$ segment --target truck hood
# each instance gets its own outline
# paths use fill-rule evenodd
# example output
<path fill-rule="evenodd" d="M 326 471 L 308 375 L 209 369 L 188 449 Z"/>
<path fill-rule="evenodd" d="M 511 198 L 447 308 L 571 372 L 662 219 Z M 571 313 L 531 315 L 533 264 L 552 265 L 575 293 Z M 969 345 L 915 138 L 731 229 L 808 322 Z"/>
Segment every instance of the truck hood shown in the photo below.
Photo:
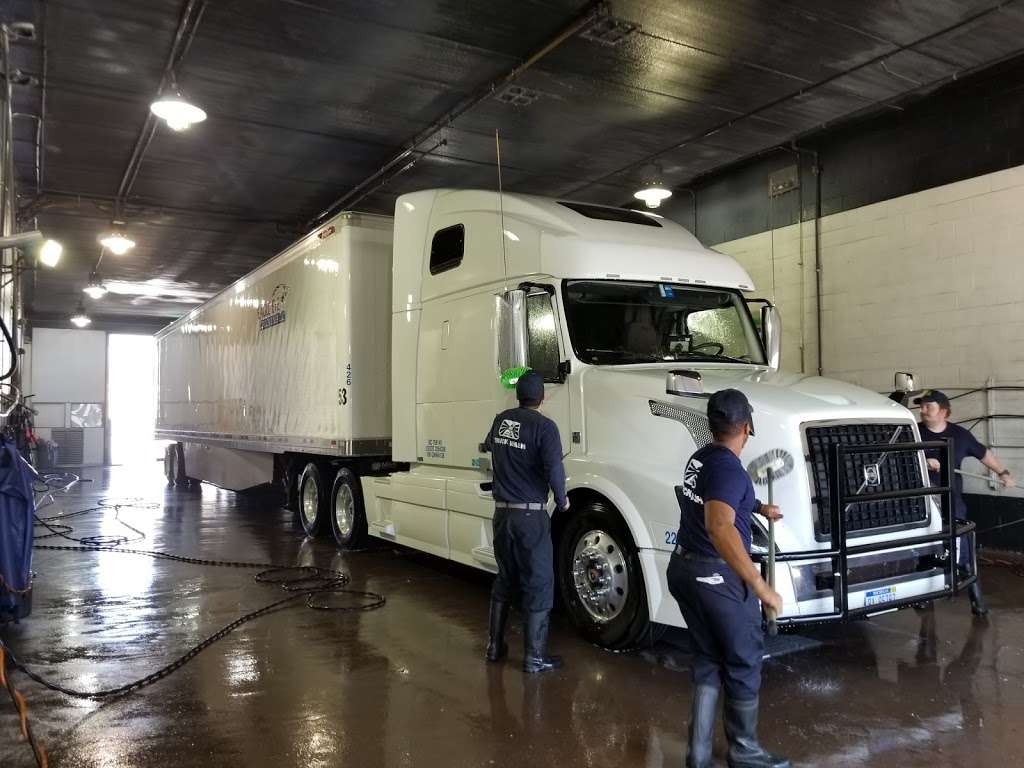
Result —
<path fill-rule="evenodd" d="M 689 367 L 701 373 L 705 396 L 727 387 L 745 392 L 754 409 L 755 430 L 760 416 L 774 422 L 789 421 L 795 417 L 800 421 L 831 419 L 877 418 L 905 421 L 914 419 L 907 409 L 885 396 L 864 388 L 829 378 L 771 371 L 744 366 Z M 669 365 L 616 367 L 590 367 L 584 374 L 585 388 L 613 389 L 626 396 L 631 395 L 684 405 L 701 410 L 705 409 L 705 397 L 683 397 L 666 393 L 665 387 L 667 371 L 682 368 L 679 364 Z"/>
<path fill-rule="evenodd" d="M 800 460 L 808 453 L 804 438 L 805 428 L 813 424 L 906 424 L 917 434 L 916 423 L 910 411 L 885 396 L 860 387 L 821 377 L 768 371 L 753 366 L 719 365 L 689 366 L 701 373 L 704 396 L 679 396 L 666 393 L 666 372 L 684 367 L 677 363 L 622 367 L 585 367 L 580 373 L 581 418 L 570 458 L 571 479 L 577 484 L 596 484 L 594 466 L 600 466 L 600 477 L 609 478 L 623 488 L 622 498 L 639 498 L 648 529 L 634 535 L 656 547 L 670 541 L 679 515 L 674 489 L 682 477 L 682 469 L 688 457 L 711 438 L 702 415 L 706 413 L 707 395 L 726 387 L 744 391 L 752 405 L 756 434 L 748 440 L 739 458 L 744 466 L 772 451 L 785 451 L 795 458 L 794 470 L 776 482 L 774 501 L 784 507 L 787 522 L 776 530 L 780 548 L 791 551 L 807 548 L 815 540 L 816 501 L 811 461 Z M 578 466 L 571 460 L 580 457 Z"/>

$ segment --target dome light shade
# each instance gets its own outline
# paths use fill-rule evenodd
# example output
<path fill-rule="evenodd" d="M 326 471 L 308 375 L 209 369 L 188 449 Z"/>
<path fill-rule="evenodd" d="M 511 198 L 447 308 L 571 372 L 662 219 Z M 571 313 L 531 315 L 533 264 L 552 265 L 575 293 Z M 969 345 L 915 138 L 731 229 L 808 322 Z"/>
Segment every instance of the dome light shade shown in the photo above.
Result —
<path fill-rule="evenodd" d="M 634 197 L 644 202 L 649 209 L 658 208 L 662 202 L 672 196 L 672 192 L 659 184 L 652 184 L 634 193 Z"/>
<path fill-rule="evenodd" d="M 116 255 L 120 256 L 125 254 L 137 244 L 132 240 L 119 231 L 115 231 L 99 239 L 99 243 Z"/>
<path fill-rule="evenodd" d="M 86 313 L 84 306 L 80 301 L 74 315 L 70 318 L 70 322 L 78 328 L 84 328 L 90 324 L 91 320 Z"/>
<path fill-rule="evenodd" d="M 90 276 L 89 282 L 83 290 L 91 299 L 100 299 L 108 292 L 106 287 L 103 285 L 102 280 L 98 273 L 93 272 Z"/>
<path fill-rule="evenodd" d="M 150 107 L 152 113 L 165 121 L 172 130 L 179 132 L 184 131 L 194 124 L 204 121 L 208 115 L 203 109 L 187 101 L 178 93 L 174 93 L 168 96 L 162 97 L 152 103 Z"/>

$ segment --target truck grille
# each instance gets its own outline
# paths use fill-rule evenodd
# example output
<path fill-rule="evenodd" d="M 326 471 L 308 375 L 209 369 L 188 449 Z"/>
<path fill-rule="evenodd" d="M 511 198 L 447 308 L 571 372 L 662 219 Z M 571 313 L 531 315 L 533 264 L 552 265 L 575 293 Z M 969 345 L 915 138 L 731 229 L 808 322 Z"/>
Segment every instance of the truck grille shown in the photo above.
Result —
<path fill-rule="evenodd" d="M 805 428 L 811 473 L 813 477 L 818 532 L 822 537 L 831 534 L 830 497 L 828 471 L 829 451 L 833 444 L 860 445 L 915 442 L 912 426 L 905 423 L 878 423 L 811 426 Z M 918 455 L 913 452 L 879 453 L 847 455 L 840 471 L 846 485 L 846 495 L 857 493 L 869 498 L 871 494 L 920 487 L 926 484 L 922 476 Z M 927 522 L 928 513 L 924 496 L 903 499 L 858 502 L 847 506 L 846 515 L 847 532 L 852 533 L 901 526 L 919 525 Z M 867 484 L 868 476 L 878 484 Z M 870 466 L 877 465 L 877 473 Z"/>

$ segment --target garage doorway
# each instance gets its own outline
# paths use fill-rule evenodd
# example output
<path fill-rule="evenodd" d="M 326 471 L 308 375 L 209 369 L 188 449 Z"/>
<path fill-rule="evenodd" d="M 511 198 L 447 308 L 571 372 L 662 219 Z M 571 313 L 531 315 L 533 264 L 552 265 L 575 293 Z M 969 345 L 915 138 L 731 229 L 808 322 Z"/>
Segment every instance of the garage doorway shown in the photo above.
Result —
<path fill-rule="evenodd" d="M 142 465 L 155 468 L 157 461 L 162 459 L 167 442 L 154 439 L 157 397 L 156 386 L 156 340 L 152 335 L 108 334 L 108 410 L 110 461 L 112 465 Z"/>

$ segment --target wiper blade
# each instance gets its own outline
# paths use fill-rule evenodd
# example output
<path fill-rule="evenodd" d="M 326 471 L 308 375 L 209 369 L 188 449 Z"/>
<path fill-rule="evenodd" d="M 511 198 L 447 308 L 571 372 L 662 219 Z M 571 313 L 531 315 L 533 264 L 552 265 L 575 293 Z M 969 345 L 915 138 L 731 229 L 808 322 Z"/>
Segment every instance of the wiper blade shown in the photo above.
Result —
<path fill-rule="evenodd" d="M 697 352 L 682 352 L 678 353 L 682 359 L 688 359 L 693 358 L 710 361 L 722 361 L 735 362 L 745 364 L 756 364 L 748 359 L 737 358 L 724 355 L 718 355 L 704 354 Z"/>
<path fill-rule="evenodd" d="M 651 353 L 642 353 L 630 350 L 615 350 L 607 349 L 589 348 L 584 350 L 584 356 L 593 357 L 616 357 L 630 360 L 636 362 L 658 362 L 663 359 Z"/>

